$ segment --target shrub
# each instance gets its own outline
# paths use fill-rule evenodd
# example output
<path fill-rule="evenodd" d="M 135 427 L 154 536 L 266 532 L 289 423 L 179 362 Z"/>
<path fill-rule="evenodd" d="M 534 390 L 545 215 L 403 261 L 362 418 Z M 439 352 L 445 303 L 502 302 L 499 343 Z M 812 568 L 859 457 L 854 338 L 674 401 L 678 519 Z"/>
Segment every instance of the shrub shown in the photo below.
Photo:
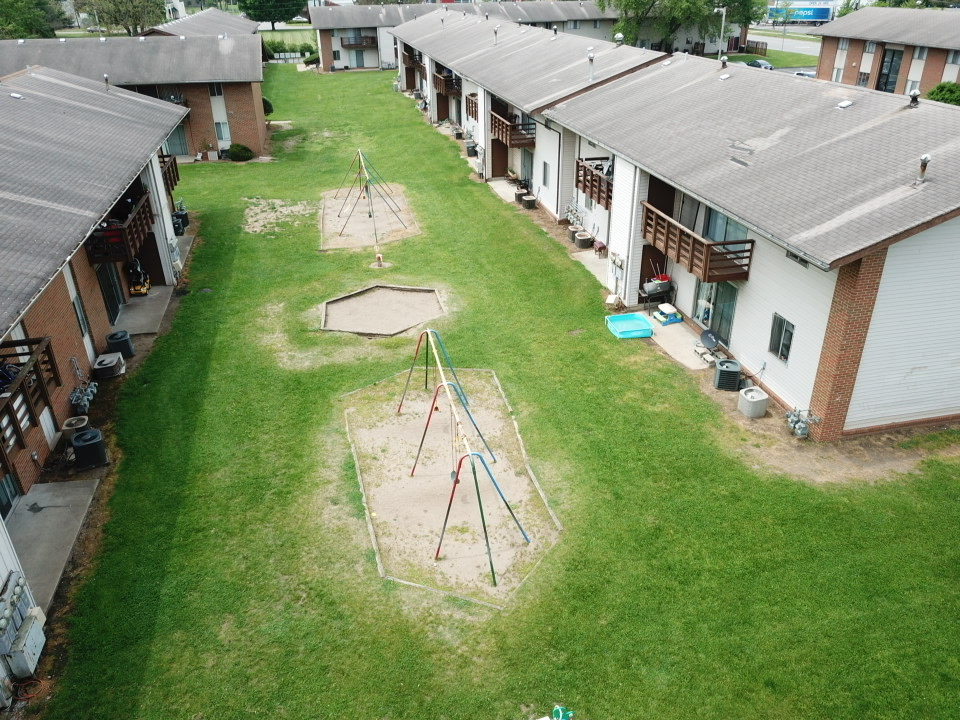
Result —
<path fill-rule="evenodd" d="M 274 111 L 274 107 L 269 99 L 265 97 L 262 97 L 262 103 L 264 115 L 267 116 L 271 115 Z"/>
<path fill-rule="evenodd" d="M 317 50 L 316 46 L 312 43 L 308 42 L 304 42 L 299 45 L 299 51 L 304 54 L 308 55 L 313 53 Z"/>
<path fill-rule="evenodd" d="M 960 83 L 949 82 L 942 82 L 932 88 L 927 94 L 928 99 L 950 104 L 960 105 Z"/>
<path fill-rule="evenodd" d="M 251 160 L 254 156 L 253 151 L 248 147 L 244 145 L 236 143 L 232 143 L 229 149 L 229 156 L 232 161 L 239 162 L 243 162 Z"/>
<path fill-rule="evenodd" d="M 303 63 L 307 65 L 314 65 L 319 63 L 319 53 L 314 53 L 303 60 Z"/>

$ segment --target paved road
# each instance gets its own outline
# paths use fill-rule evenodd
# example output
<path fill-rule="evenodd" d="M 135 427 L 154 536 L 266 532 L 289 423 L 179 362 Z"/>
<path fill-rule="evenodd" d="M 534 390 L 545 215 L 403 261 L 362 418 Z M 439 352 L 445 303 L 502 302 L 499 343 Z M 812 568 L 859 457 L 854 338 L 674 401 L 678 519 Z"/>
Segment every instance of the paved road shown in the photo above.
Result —
<path fill-rule="evenodd" d="M 766 35 L 757 35 L 748 33 L 748 39 L 768 43 L 768 48 L 772 50 L 782 50 L 788 52 L 800 53 L 818 56 L 820 49 L 820 43 L 812 41 L 795 40 L 791 38 L 773 37 Z"/>

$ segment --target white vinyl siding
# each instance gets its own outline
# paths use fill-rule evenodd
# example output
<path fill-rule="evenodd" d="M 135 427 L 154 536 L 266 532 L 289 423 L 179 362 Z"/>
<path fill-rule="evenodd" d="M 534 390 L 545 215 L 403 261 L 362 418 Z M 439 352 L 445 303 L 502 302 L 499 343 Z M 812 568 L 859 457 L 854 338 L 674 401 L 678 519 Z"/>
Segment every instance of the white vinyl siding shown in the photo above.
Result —
<path fill-rule="evenodd" d="M 608 288 L 618 294 L 626 305 L 636 305 L 638 301 L 640 273 L 640 247 L 643 242 L 639 225 L 640 199 L 647 197 L 649 177 L 624 158 L 617 156 L 615 161 L 617 173 L 613 189 L 609 251 L 608 258 L 616 255 L 623 258 L 624 266 L 621 270 L 609 262 L 608 269 Z"/>
<path fill-rule="evenodd" d="M 960 218 L 942 224 L 891 246 L 888 253 L 844 429 L 854 429 L 960 413 L 960 346 L 955 341 L 960 335 L 960 313 L 956 312 L 956 279 L 960 271 L 960 254 L 955 250 L 960 231 Z M 904 288 L 917 288 L 918 278 L 922 279 L 923 292 L 905 301 Z M 904 342 L 904 329 L 909 329 L 910 342 Z"/>
<path fill-rule="evenodd" d="M 558 165 L 557 160 L 560 150 L 560 138 L 559 127 L 555 130 L 544 127 L 542 120 L 536 123 L 536 143 L 533 149 L 532 184 L 531 193 L 539 198 L 540 204 L 554 216 L 559 216 L 557 191 L 558 187 L 556 175 Z M 522 163 L 518 161 L 513 167 L 519 172 Z"/>

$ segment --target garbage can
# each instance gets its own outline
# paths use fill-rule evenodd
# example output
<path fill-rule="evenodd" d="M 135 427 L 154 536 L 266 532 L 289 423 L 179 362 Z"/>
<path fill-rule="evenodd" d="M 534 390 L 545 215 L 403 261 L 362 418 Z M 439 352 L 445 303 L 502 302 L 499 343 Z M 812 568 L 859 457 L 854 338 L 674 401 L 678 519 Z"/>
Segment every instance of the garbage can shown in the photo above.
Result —
<path fill-rule="evenodd" d="M 71 445 L 74 451 L 76 469 L 81 470 L 106 465 L 108 461 L 106 447 L 100 429 L 90 428 L 76 433 L 71 437 Z"/>
<path fill-rule="evenodd" d="M 185 228 L 189 226 L 189 216 L 188 211 L 184 210 L 178 210 L 174 212 L 173 211 L 172 216 L 175 220 L 179 217 L 182 227 Z"/>
<path fill-rule="evenodd" d="M 472 141 L 468 141 L 466 144 L 466 151 L 468 157 L 477 157 L 478 153 L 477 152 L 477 147 L 476 143 Z"/>
<path fill-rule="evenodd" d="M 747 417 L 755 419 L 762 417 L 766 414 L 770 397 L 759 387 L 749 387 L 741 390 L 738 404 L 738 408 L 741 413 Z"/>
<path fill-rule="evenodd" d="M 174 215 L 172 218 L 172 223 L 175 235 L 180 236 L 184 235 L 185 231 L 185 227 L 183 224 L 182 219 Z"/>
<path fill-rule="evenodd" d="M 135 354 L 135 349 L 132 340 L 128 331 L 124 330 L 120 330 L 107 335 L 107 341 L 109 352 L 114 353 L 120 352 L 125 359 L 132 358 Z"/>

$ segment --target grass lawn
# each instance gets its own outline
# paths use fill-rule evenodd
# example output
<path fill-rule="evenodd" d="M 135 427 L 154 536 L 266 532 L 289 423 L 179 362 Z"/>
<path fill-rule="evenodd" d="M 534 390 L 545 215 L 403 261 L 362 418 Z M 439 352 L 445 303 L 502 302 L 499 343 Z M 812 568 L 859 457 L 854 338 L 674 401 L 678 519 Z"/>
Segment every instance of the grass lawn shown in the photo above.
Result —
<path fill-rule="evenodd" d="M 752 28 L 748 31 L 750 35 L 767 36 L 767 37 L 780 38 L 785 37 L 789 39 L 800 40 L 800 41 L 821 42 L 821 37 L 816 35 L 810 35 L 799 33 L 788 33 L 784 36 L 782 32 L 774 30 L 759 30 Z"/>
<path fill-rule="evenodd" d="M 410 100 L 390 90 L 393 73 L 297 74 L 292 66 L 268 66 L 264 92 L 295 129 L 278 134 L 276 163 L 186 165 L 177 192 L 202 223 L 202 236 L 175 324 L 136 375 L 125 380 L 117 424 L 123 458 L 99 567 L 77 597 L 67 667 L 43 716 L 52 719 L 433 719 L 542 717 L 556 701 L 576 710 L 578 718 L 931 718 L 955 715 L 960 692 L 960 530 L 960 465 L 955 458 L 928 461 L 917 475 L 878 484 L 820 488 L 745 466 L 730 457 L 729 447 L 753 440 L 727 422 L 688 373 L 642 343 L 616 340 L 604 327 L 601 294 L 594 279 L 528 218 L 470 179 L 454 144 L 424 123 Z M 325 300 L 376 280 L 444 289 L 454 312 L 435 323 L 457 365 L 495 369 L 513 406 L 534 468 L 565 528 L 558 543 L 502 613 L 378 579 L 337 397 L 409 366 L 412 338 L 373 340 L 312 331 L 302 314 Z M 359 146 L 387 179 L 404 185 L 424 234 L 383 248 L 390 270 L 371 271 L 372 252 L 317 253 L 317 229 L 311 219 L 256 236 L 243 232 L 245 197 L 311 202 L 339 184 Z"/>
<path fill-rule="evenodd" d="M 769 50 L 765 56 L 750 54 L 729 54 L 728 59 L 732 62 L 746 62 L 758 58 L 765 59 L 777 68 L 808 67 L 816 67 L 818 63 L 818 56 L 812 55 L 771 50 Z"/>

